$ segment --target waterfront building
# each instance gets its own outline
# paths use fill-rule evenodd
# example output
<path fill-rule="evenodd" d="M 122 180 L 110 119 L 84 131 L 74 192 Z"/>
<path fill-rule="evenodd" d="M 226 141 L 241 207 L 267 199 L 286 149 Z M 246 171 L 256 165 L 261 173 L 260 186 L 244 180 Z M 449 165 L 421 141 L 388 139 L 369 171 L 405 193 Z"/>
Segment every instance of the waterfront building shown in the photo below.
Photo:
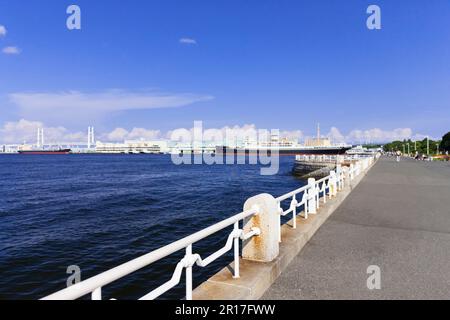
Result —
<path fill-rule="evenodd" d="M 105 143 L 98 141 L 96 143 L 96 153 L 118 153 L 141 154 L 153 154 L 168 153 L 169 149 L 167 141 L 160 140 L 154 141 L 147 141 L 141 140 L 133 141 L 135 140 L 131 140 L 121 143 Z"/>
<path fill-rule="evenodd" d="M 0 148 L 0 153 L 17 153 L 20 146 L 18 145 L 2 145 Z"/>

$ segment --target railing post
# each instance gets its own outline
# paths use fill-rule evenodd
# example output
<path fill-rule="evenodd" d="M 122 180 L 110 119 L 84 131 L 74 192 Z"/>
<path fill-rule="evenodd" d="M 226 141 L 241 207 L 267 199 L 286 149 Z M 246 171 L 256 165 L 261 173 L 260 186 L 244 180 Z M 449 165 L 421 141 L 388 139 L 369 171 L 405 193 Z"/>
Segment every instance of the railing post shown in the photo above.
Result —
<path fill-rule="evenodd" d="M 296 196 L 294 195 L 292 200 L 291 203 L 292 212 L 293 220 L 293 229 L 296 229 L 296 223 L 297 213 L 296 215 L 297 207 L 298 203 L 296 199 Z"/>
<path fill-rule="evenodd" d="M 337 164 L 336 169 L 336 175 L 338 187 L 338 190 L 342 190 L 343 186 L 342 185 L 342 168 L 340 164 Z"/>
<path fill-rule="evenodd" d="M 101 287 L 100 287 L 96 289 L 92 292 L 91 296 L 91 300 L 95 300 L 97 301 L 102 300 L 102 292 Z"/>
<path fill-rule="evenodd" d="M 349 167 L 345 166 L 344 168 L 343 166 L 343 171 L 344 187 L 350 179 L 350 172 Z"/>
<path fill-rule="evenodd" d="M 190 265 L 189 264 L 186 268 L 186 300 L 192 300 L 192 266 Z M 186 249 L 186 253 L 185 258 L 189 261 L 192 255 L 192 245 L 189 245 Z"/>
<path fill-rule="evenodd" d="M 269 194 L 261 194 L 247 200 L 244 205 L 244 211 L 249 210 L 253 208 L 257 208 L 258 212 L 257 214 L 244 220 L 244 234 L 250 232 L 252 228 L 256 227 L 260 229 L 260 235 L 251 238 L 247 240 L 247 243 L 243 244 L 243 250 L 242 255 L 243 259 L 262 262 L 269 262 L 274 260 L 279 254 L 279 241 L 278 237 L 280 225 L 278 219 L 279 215 L 277 202 L 273 196 Z"/>
<path fill-rule="evenodd" d="M 307 189 L 308 195 L 308 199 L 307 197 L 308 205 L 308 213 L 311 214 L 315 214 L 317 213 L 316 194 L 316 190 L 315 185 L 316 187 L 315 179 L 313 178 L 309 178 L 308 181 L 308 191 Z"/>
<path fill-rule="evenodd" d="M 329 192 L 330 196 L 334 196 L 333 197 L 337 195 L 337 181 L 336 172 L 334 171 L 330 171 L 329 190 Z"/>
<path fill-rule="evenodd" d="M 316 199 L 316 205 L 317 211 L 320 207 L 320 191 L 319 184 L 316 184 L 315 187 L 316 191 L 315 195 Z"/>
<path fill-rule="evenodd" d="M 239 278 L 240 276 L 240 272 L 239 267 L 240 269 L 239 262 L 239 243 L 240 239 L 237 237 L 235 237 L 234 240 L 234 278 Z M 234 226 L 234 230 L 236 231 L 239 230 L 239 222 L 236 222 Z"/>
<path fill-rule="evenodd" d="M 276 225 L 280 226 L 277 230 L 278 236 L 278 240 L 280 243 L 282 239 L 281 238 L 281 218 L 283 211 L 282 207 L 281 206 L 281 202 L 278 202 L 278 224 Z"/>

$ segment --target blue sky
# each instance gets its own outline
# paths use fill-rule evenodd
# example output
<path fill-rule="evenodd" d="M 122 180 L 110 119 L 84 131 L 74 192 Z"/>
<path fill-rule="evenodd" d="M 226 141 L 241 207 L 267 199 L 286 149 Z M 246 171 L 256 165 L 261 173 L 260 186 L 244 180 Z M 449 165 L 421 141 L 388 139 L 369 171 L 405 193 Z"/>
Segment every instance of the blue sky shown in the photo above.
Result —
<path fill-rule="evenodd" d="M 134 128 L 165 131 L 182 127 L 191 128 L 194 120 L 202 120 L 205 127 L 217 128 L 250 124 L 260 128 L 301 131 L 306 135 L 313 134 L 318 121 L 326 132 L 333 126 L 346 136 L 359 129 L 389 137 L 397 129 L 408 129 L 412 136 L 419 134 L 440 137 L 450 129 L 450 2 L 446 0 L 423 1 L 337 0 L 320 1 L 278 0 L 153 1 L 83 0 L 32 0 L 28 1 L 0 0 L 0 26 L 4 26 L 7 34 L 0 35 L 0 49 L 17 48 L 17 52 L 0 52 L 0 135 L 21 140 L 32 132 L 27 126 L 39 123 L 66 135 L 84 132 L 89 125 L 94 125 L 99 133 L 108 133 L 120 127 L 130 131 Z M 66 8 L 71 4 L 79 5 L 82 11 L 82 30 L 69 31 L 66 27 Z M 367 8 L 371 4 L 380 5 L 382 15 L 382 30 L 368 30 L 366 26 Z"/>

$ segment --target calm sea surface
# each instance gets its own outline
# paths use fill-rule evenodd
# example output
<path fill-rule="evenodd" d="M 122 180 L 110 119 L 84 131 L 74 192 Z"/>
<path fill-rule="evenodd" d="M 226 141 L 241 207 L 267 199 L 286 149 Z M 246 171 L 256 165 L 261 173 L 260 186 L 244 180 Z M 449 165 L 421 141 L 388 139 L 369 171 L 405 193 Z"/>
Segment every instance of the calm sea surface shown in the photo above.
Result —
<path fill-rule="evenodd" d="M 241 211 L 243 204 L 248 197 L 265 192 L 278 196 L 303 185 L 304 181 L 296 179 L 291 173 L 294 159 L 290 157 L 281 157 L 279 175 L 262 177 L 259 173 L 260 167 L 255 165 L 174 165 L 168 155 L 70 155 L 64 156 L 0 155 L 0 299 L 37 299 L 65 287 L 68 275 L 66 271 L 68 266 L 77 265 L 82 269 L 81 278 L 85 279 L 193 233 Z M 184 253 L 180 252 L 113 283 L 103 289 L 104 298 L 134 299 L 144 295 L 171 278 L 175 266 Z M 205 257 L 223 246 L 231 229 L 212 236 L 194 245 L 193 251 Z M 205 268 L 194 267 L 194 287 L 232 261 L 231 253 Z M 180 285 L 165 294 L 162 299 L 184 298 L 184 275 Z"/>

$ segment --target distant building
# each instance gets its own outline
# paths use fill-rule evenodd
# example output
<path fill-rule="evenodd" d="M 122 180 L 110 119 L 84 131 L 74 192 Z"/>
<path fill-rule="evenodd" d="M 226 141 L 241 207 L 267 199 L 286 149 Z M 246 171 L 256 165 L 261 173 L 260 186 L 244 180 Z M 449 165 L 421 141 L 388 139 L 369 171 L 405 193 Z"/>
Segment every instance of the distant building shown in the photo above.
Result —
<path fill-rule="evenodd" d="M 280 137 L 280 136 L 276 134 L 272 134 L 269 141 L 261 141 L 259 142 L 259 146 L 266 147 L 291 147 L 297 145 L 297 142 L 289 139 L 285 137 L 281 138 Z"/>
<path fill-rule="evenodd" d="M 23 144 L 18 146 L 18 150 L 21 151 L 28 151 L 33 150 L 33 145 L 24 143 Z"/>
<path fill-rule="evenodd" d="M 101 153 L 128 153 L 135 154 L 139 153 L 150 154 L 169 153 L 169 149 L 167 141 L 130 141 L 132 140 L 121 143 L 105 143 L 98 141 L 96 143 L 96 152 Z"/>
<path fill-rule="evenodd" d="M 305 140 L 305 146 L 313 146 L 322 147 L 331 146 L 331 140 L 328 138 L 310 138 Z"/>
<path fill-rule="evenodd" d="M 19 149 L 19 145 L 2 145 L 0 148 L 0 153 L 17 153 Z"/>
<path fill-rule="evenodd" d="M 314 147 L 326 147 L 331 146 L 331 141 L 329 138 L 325 138 L 321 137 L 320 132 L 320 126 L 318 123 L 317 130 L 317 137 L 313 138 L 309 138 L 305 140 L 305 146 Z"/>

